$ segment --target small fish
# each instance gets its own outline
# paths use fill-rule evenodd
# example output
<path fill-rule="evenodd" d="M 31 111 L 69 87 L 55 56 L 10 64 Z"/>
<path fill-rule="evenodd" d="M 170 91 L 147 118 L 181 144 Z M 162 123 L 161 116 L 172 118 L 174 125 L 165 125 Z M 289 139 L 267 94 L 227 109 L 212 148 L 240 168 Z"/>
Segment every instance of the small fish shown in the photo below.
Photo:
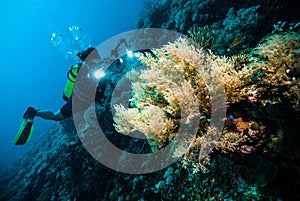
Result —
<path fill-rule="evenodd" d="M 240 37 L 238 37 L 234 39 L 229 46 L 229 48 L 234 48 L 235 47 L 244 41 L 244 38 Z"/>

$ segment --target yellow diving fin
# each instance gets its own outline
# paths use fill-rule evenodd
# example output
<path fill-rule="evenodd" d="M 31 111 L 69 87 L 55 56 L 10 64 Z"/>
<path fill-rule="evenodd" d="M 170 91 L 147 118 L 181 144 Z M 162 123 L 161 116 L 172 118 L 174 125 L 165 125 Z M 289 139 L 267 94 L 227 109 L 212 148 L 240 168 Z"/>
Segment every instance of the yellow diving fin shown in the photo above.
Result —
<path fill-rule="evenodd" d="M 33 120 L 35 116 L 36 112 L 36 111 L 34 108 L 30 107 L 29 106 L 23 116 L 24 120 L 23 121 L 16 137 L 14 140 L 14 145 L 22 145 L 26 143 L 30 140 L 33 130 Z"/>

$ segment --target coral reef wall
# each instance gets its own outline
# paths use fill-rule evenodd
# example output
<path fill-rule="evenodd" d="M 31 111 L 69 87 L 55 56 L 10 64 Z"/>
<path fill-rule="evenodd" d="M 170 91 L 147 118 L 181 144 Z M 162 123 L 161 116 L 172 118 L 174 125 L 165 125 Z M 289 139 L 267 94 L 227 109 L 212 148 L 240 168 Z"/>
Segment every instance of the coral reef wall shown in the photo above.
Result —
<path fill-rule="evenodd" d="M 41 141 L 26 152 L 26 155 L 2 176 L 0 188 L 0 200 L 37 200 L 41 201 L 50 200 L 94 200 L 104 197 L 105 191 L 105 187 L 108 181 L 113 179 L 113 172 L 108 169 L 93 159 L 82 145 L 76 133 L 72 119 L 69 119 L 59 123 L 54 124 L 44 136 Z"/>
<path fill-rule="evenodd" d="M 300 200 L 300 178 L 299 127 L 300 113 L 299 104 L 300 78 L 299 13 L 292 1 L 269 0 L 265 1 L 177 0 L 156 1 L 146 1 L 144 14 L 138 23 L 138 28 L 147 27 L 166 28 L 186 34 L 188 38 L 193 39 L 195 43 L 183 39 L 167 44 L 162 48 L 140 53 L 134 62 L 124 59 L 121 68 L 111 68 L 106 74 L 105 83 L 99 84 L 96 108 L 97 118 L 107 138 L 114 144 L 123 150 L 134 153 L 147 153 L 156 151 L 172 141 L 178 133 L 178 124 L 182 107 L 186 106 L 187 112 L 196 105 L 192 99 L 187 106 L 182 103 L 194 95 L 200 113 L 185 119 L 187 123 L 196 118 L 199 120 L 199 129 L 195 138 L 187 139 L 188 149 L 178 146 L 173 157 L 177 157 L 179 161 L 164 169 L 153 173 L 137 175 L 117 172 L 105 167 L 91 156 L 79 140 L 72 118 L 54 124 L 38 144 L 32 146 L 22 158 L 0 178 L 0 201 L 55 200 L 91 201 L 104 200 L 225 200 Z M 220 109 L 226 109 L 224 128 L 219 134 L 218 140 L 212 139 L 218 130 L 210 126 L 210 103 L 208 90 L 203 78 L 208 71 L 220 80 L 226 95 L 226 105 Z M 149 68 L 128 75 L 132 81 L 133 92 L 129 109 L 117 104 L 113 109 L 110 98 L 119 78 L 140 63 L 147 64 Z M 132 130 L 137 130 L 147 134 L 147 138 L 138 140 L 125 135 Z M 209 149 L 212 141 L 216 144 L 207 158 L 201 158 L 199 150 L 203 147 Z M 169 89 L 166 82 L 171 83 L 176 79 L 181 81 L 178 88 Z M 218 95 L 220 85 L 216 82 L 215 88 L 211 88 L 213 95 Z M 87 130 L 91 126 L 88 121 L 89 109 L 85 114 Z M 114 108 L 116 113 L 115 119 L 111 116 Z M 149 118 L 154 112 L 157 118 L 153 119 Z M 211 84 L 216 79 L 207 79 Z M 206 135 L 211 135 L 211 139 L 207 140 Z M 157 127 L 162 129 L 156 134 Z"/>
<path fill-rule="evenodd" d="M 187 33 L 190 28 L 195 27 L 201 27 L 208 26 L 214 29 L 216 33 L 215 46 L 213 49 L 215 54 L 222 54 L 233 55 L 240 51 L 244 51 L 248 48 L 253 47 L 258 43 L 261 38 L 269 33 L 273 30 L 273 25 L 279 21 L 298 22 L 300 18 L 299 10 L 294 1 L 290 0 L 286 1 L 280 0 L 253 0 L 237 0 L 233 1 L 229 0 L 164 0 L 146 1 L 145 7 L 142 16 L 137 25 L 138 28 L 144 28 L 148 27 L 155 28 L 163 28 L 180 32 L 181 33 Z"/>

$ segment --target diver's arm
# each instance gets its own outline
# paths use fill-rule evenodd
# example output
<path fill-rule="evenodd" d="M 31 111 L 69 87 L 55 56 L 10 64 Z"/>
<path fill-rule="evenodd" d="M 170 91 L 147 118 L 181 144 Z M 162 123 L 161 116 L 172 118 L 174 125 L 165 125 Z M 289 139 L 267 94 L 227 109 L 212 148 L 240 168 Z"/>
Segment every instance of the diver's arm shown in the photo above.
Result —
<path fill-rule="evenodd" d="M 37 116 L 44 119 L 52 120 L 56 121 L 60 121 L 64 119 L 64 117 L 60 112 L 54 113 L 52 111 L 42 110 L 38 110 L 36 114 L 36 116 Z"/>

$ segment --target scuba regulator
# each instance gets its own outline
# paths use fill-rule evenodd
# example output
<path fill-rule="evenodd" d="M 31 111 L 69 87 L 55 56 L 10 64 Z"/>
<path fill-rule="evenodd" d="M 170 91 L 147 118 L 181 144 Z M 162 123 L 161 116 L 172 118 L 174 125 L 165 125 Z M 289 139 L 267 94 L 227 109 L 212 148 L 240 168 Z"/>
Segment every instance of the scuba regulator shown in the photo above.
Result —
<path fill-rule="evenodd" d="M 66 101 L 68 101 L 72 95 L 73 90 L 76 78 L 78 74 L 80 68 L 82 64 L 80 63 L 81 64 L 76 64 L 72 66 L 71 65 L 71 69 L 68 71 L 67 76 L 68 80 L 64 89 L 63 94 L 63 99 Z"/>

